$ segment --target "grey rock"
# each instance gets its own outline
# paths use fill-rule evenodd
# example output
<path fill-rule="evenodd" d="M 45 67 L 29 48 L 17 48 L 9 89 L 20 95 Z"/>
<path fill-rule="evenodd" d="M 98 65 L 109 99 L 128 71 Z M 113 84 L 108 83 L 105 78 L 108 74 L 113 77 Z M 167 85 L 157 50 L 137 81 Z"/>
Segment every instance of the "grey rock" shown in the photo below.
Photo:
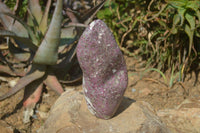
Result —
<path fill-rule="evenodd" d="M 161 119 L 163 119 L 163 120 L 173 133 L 200 133 L 200 99 L 186 99 L 175 109 L 166 109 L 160 110 L 157 112 Z"/>
<path fill-rule="evenodd" d="M 49 117 L 41 128 L 40 127 L 39 133 L 168 133 L 170 132 L 165 125 L 156 114 L 150 104 L 140 101 L 135 102 L 134 100 L 127 98 L 123 98 L 122 102 L 113 118 L 108 120 L 100 119 L 94 116 L 88 111 L 86 103 L 84 96 L 82 92 L 77 92 L 73 90 L 68 91 L 63 93 L 55 103 L 51 109 Z"/>

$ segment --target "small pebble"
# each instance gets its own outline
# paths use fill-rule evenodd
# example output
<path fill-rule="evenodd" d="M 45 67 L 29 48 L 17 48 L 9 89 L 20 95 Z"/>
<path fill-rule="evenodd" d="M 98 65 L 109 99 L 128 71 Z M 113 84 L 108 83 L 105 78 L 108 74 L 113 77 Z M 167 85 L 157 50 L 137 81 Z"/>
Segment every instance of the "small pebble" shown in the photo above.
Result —
<path fill-rule="evenodd" d="M 39 108 L 39 111 L 44 112 L 48 112 L 50 109 L 49 105 L 45 104 L 41 104 Z"/>
<path fill-rule="evenodd" d="M 49 114 L 49 113 L 38 111 L 38 113 L 42 119 L 44 119 L 48 118 Z"/>
<path fill-rule="evenodd" d="M 5 78 L 0 76 L 0 81 L 8 82 L 7 81 L 7 79 Z"/>
<path fill-rule="evenodd" d="M 137 89 L 132 88 L 132 89 L 133 94 L 136 90 Z"/>
<path fill-rule="evenodd" d="M 8 82 L 9 87 L 11 87 L 11 88 L 15 86 L 16 85 L 18 80 L 20 79 L 18 78 L 15 79 Z"/>
<path fill-rule="evenodd" d="M 34 119 L 38 119 L 37 115 L 33 114 L 35 115 L 32 115 L 33 120 Z"/>
<path fill-rule="evenodd" d="M 48 93 L 44 93 L 43 96 L 43 98 L 47 98 L 51 95 Z"/>

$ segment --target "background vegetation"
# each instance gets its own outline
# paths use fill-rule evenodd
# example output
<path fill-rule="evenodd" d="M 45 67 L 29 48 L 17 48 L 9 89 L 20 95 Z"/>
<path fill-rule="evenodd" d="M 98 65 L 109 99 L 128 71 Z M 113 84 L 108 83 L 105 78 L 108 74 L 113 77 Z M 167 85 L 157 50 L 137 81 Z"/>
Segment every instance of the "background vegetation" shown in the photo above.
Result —
<path fill-rule="evenodd" d="M 115 36 L 122 51 L 129 56 L 140 57 L 147 61 L 146 67 L 152 66 L 155 67 L 158 72 L 165 71 L 170 68 L 172 73 L 177 72 L 179 76 L 179 80 L 183 81 L 185 76 L 184 75 L 192 69 L 195 68 L 197 69 L 199 65 L 200 39 L 200 0 L 144 0 L 109 0 L 105 5 L 103 10 L 97 13 L 98 18 L 105 20 L 112 30 Z"/>
<path fill-rule="evenodd" d="M 169 69 L 171 69 L 171 73 L 178 73 L 179 77 L 179 81 L 184 81 L 185 74 L 192 70 L 197 69 L 199 65 L 199 55 L 200 49 L 199 45 L 200 41 L 200 0 L 108 0 L 105 4 L 103 9 L 98 12 L 97 17 L 104 20 L 108 25 L 111 29 L 121 49 L 125 54 L 129 56 L 133 56 L 137 58 L 142 56 L 142 59 L 147 61 L 146 68 L 150 66 L 155 68 L 159 72 L 164 72 Z M 23 16 L 25 14 L 27 7 L 27 0 L 22 2 L 22 6 L 18 8 L 19 12 L 17 12 L 19 16 Z M 13 11 L 16 3 L 16 0 L 10 0 L 5 2 Z"/>
<path fill-rule="evenodd" d="M 59 95 L 64 92 L 61 82 L 69 84 L 80 80 L 82 74 L 75 55 L 75 51 L 78 40 L 84 29 L 92 20 L 96 13 L 104 4 L 105 0 L 90 8 L 91 10 L 80 17 L 81 12 L 72 10 L 75 8 L 69 3 L 66 4 L 61 0 L 54 1 L 50 0 L 44 1 L 41 4 L 39 0 L 30 0 L 24 5 L 22 0 L 16 0 L 16 3 L 13 8 L 12 1 L 4 1 L 5 3 L 0 2 L 0 20 L 1 24 L 0 34 L 0 38 L 10 37 L 4 43 L 0 43 L 0 73 L 8 74 L 8 75 L 21 77 L 13 87 L 4 94 L 0 96 L 0 101 L 12 96 L 24 88 L 23 106 L 25 107 L 23 123 L 29 123 L 32 117 L 32 113 L 36 107 L 37 102 L 40 100 L 44 87 L 42 86 L 47 86 L 53 90 Z M 78 7 L 84 4 L 79 2 L 77 3 Z M 81 9 L 88 10 L 85 8 L 80 8 Z M 7 7 L 8 4 L 11 7 Z M 28 4 L 28 8 L 24 8 L 27 6 Z"/>

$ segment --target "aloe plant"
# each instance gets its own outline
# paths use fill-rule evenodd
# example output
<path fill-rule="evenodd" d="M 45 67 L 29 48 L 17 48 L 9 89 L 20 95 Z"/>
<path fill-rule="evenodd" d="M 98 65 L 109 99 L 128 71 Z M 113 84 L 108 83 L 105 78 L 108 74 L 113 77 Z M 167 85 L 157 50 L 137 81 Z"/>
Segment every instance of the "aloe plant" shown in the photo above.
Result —
<path fill-rule="evenodd" d="M 15 86 L 8 92 L 2 96 L 0 96 L 0 100 L 6 99 L 25 87 L 23 103 L 25 110 L 24 122 L 28 122 L 30 117 L 30 112 L 32 112 L 41 95 L 43 86 L 45 84 L 50 88 L 54 90 L 59 94 L 63 93 L 63 88 L 59 81 L 66 82 L 64 78 L 69 71 L 72 66 L 77 64 L 75 57 L 76 41 L 80 36 L 83 30 L 83 27 L 80 28 L 76 26 L 86 26 L 92 19 L 96 13 L 103 5 L 106 1 L 103 1 L 98 5 L 93 8 L 87 13 L 82 17 L 75 17 L 72 11 L 66 9 L 66 13 L 72 21 L 71 25 L 67 24 L 63 24 L 63 18 L 62 14 L 63 8 L 63 0 L 57 0 L 56 7 L 53 14 L 50 24 L 48 26 L 48 17 L 49 9 L 51 4 L 51 0 L 48 0 L 44 13 L 43 14 L 38 0 L 29 0 L 28 19 L 27 23 L 26 23 L 17 17 L 13 15 L 11 11 L 0 1 L 0 18 L 6 30 L 0 30 L 0 37 L 9 37 L 15 40 L 13 41 L 9 41 L 8 45 L 10 53 L 16 58 L 20 61 L 25 62 L 29 66 L 28 71 L 25 76 L 21 78 Z M 5 72 L 12 75 L 19 75 L 12 66 L 7 63 L 8 67 L 0 65 L 0 68 L 6 68 L 1 70 L 0 72 Z M 6 60 L 5 56 L 1 56 L 0 60 Z"/>

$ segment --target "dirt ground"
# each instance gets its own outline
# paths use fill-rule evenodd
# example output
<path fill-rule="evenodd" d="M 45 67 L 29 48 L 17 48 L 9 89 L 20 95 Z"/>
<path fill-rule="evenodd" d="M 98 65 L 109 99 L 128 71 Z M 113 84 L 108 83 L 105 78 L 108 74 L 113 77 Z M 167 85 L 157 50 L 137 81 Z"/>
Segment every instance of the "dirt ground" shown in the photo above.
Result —
<path fill-rule="evenodd" d="M 167 84 L 165 84 L 163 79 L 158 72 L 148 72 L 141 76 L 144 70 L 143 66 L 145 65 L 146 61 L 141 61 L 132 57 L 125 57 L 127 64 L 128 71 L 129 77 L 129 81 L 127 89 L 124 96 L 131 98 L 135 100 L 140 100 L 145 101 L 149 103 L 153 106 L 156 111 L 162 109 L 170 108 L 174 108 L 178 106 L 183 100 L 187 98 L 198 99 L 200 96 L 200 83 L 197 81 L 195 85 L 194 84 L 197 79 L 195 78 L 199 76 L 192 72 L 187 75 L 184 83 L 182 83 L 175 81 L 173 86 L 170 88 L 168 87 L 170 76 L 170 74 L 167 70 L 166 74 L 167 80 Z M 23 113 L 24 109 L 22 105 L 23 91 L 19 92 L 13 96 L 1 102 L 0 103 L 0 119 L 4 121 L 14 129 L 14 133 L 34 133 L 42 126 L 51 107 L 59 96 L 53 91 L 48 89 L 44 89 L 43 96 L 40 101 L 41 102 L 37 105 L 37 109 L 35 110 L 35 114 L 32 119 L 31 123 L 23 124 Z M 0 75 L 0 95 L 4 94 L 5 92 L 9 90 L 9 83 L 14 82 L 19 78 L 7 77 L 4 75 Z M 79 92 L 82 88 L 81 83 L 77 85 L 63 85 L 65 89 L 75 88 Z"/>

